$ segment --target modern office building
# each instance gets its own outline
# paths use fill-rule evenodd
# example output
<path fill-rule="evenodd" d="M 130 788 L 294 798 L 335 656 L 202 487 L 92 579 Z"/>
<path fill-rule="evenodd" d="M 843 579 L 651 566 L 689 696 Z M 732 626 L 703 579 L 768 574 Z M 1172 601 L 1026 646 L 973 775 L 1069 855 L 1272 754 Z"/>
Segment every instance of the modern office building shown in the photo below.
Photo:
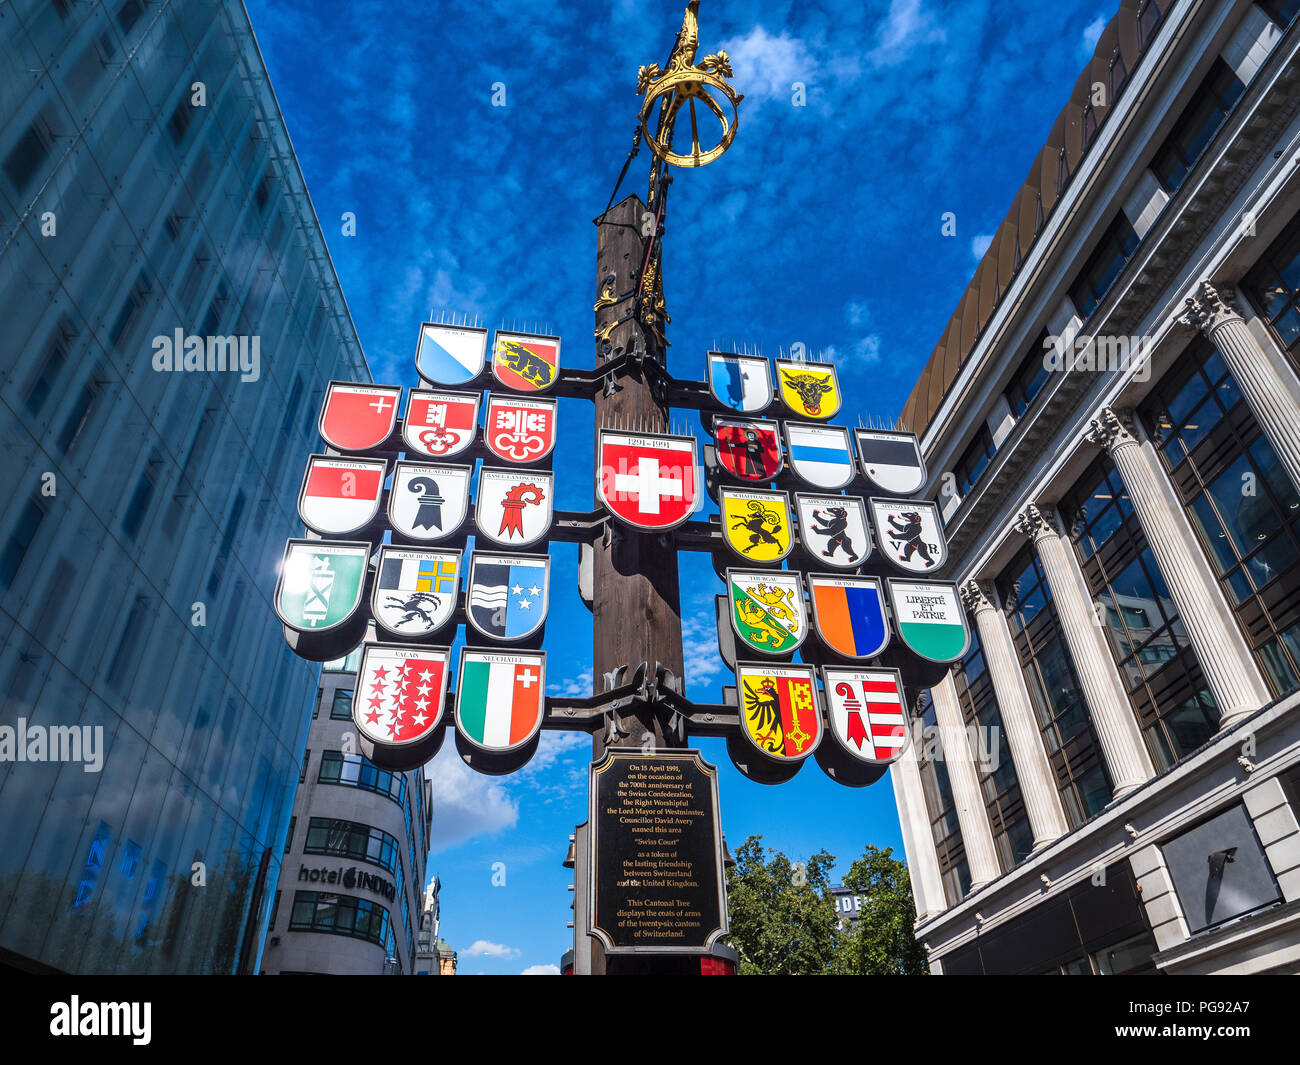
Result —
<path fill-rule="evenodd" d="M 432 816 L 432 785 L 421 768 L 410 772 L 392 772 L 375 767 L 357 751 L 352 703 L 360 652 L 324 667 L 284 848 L 282 879 L 273 899 L 272 919 L 260 970 L 268 974 L 375 975 L 416 973 L 417 938 L 422 934 L 429 833 Z M 436 925 L 437 892 L 432 897 Z"/>
<path fill-rule="evenodd" d="M 0 963 L 24 968 L 107 973 L 256 972 L 319 672 L 286 648 L 271 602 L 283 540 L 297 533 L 296 499 L 304 457 L 316 448 L 319 400 L 330 378 L 369 380 L 368 370 L 243 6 L 235 0 L 15 0 L 0 9 L 0 438 L 0 818 Z M 57 735 L 62 760 L 48 760 Z"/>
<path fill-rule="evenodd" d="M 1300 0 L 1125 0 L 1104 33 L 904 407 L 899 424 L 918 433 L 929 471 L 928 494 L 942 505 L 951 554 L 943 575 L 961 583 L 974 638 L 966 658 L 919 700 L 920 719 L 944 735 L 942 758 L 915 749 L 891 771 L 917 904 L 917 932 L 937 973 L 1300 972 L 1300 206 Z"/>

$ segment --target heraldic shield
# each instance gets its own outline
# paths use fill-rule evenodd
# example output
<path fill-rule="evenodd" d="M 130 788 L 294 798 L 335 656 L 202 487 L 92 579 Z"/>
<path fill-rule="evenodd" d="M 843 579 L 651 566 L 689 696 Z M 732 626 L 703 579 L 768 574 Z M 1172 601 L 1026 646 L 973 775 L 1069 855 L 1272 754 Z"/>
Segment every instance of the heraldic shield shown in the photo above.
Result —
<path fill-rule="evenodd" d="M 366 643 L 356 681 L 352 712 L 354 723 L 362 735 L 373 743 L 397 746 L 407 746 L 425 740 L 441 721 L 447 684 L 448 650 L 444 648 Z"/>
<path fill-rule="evenodd" d="M 829 364 L 777 359 L 775 364 L 781 400 L 796 416 L 824 420 L 831 418 L 840 410 L 842 400 L 835 368 Z"/>
<path fill-rule="evenodd" d="M 772 760 L 785 763 L 801 761 L 813 752 L 820 741 L 822 733 L 820 713 L 818 709 L 815 677 L 811 667 L 802 666 L 737 662 L 736 670 L 742 735 L 759 752 Z"/>
<path fill-rule="evenodd" d="M 807 631 L 807 612 L 799 573 L 790 571 L 757 571 L 727 570 L 727 579 L 730 592 L 732 626 L 738 638 L 738 646 L 769 655 L 787 655 L 803 644 Z"/>
<path fill-rule="evenodd" d="M 739 557 L 753 562 L 774 563 L 786 558 L 794 544 L 789 499 L 785 492 L 741 489 L 723 485 L 719 489 L 722 530 L 727 544 Z"/>

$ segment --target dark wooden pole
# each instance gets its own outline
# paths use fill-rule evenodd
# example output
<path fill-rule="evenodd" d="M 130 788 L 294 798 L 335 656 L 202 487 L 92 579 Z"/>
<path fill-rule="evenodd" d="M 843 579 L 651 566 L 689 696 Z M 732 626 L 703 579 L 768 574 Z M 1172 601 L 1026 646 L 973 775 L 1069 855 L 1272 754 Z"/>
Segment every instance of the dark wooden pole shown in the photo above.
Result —
<path fill-rule="evenodd" d="M 641 533 L 611 521 L 610 534 L 595 544 L 593 583 L 594 601 L 593 656 L 595 692 L 604 691 L 606 674 L 627 666 L 626 681 L 641 662 L 665 666 L 681 679 L 683 664 L 677 555 L 670 534 Z M 638 196 L 632 194 L 608 210 L 597 227 L 597 292 L 606 291 L 612 275 L 614 297 L 636 293 L 652 237 L 643 234 L 648 209 Z M 657 433 L 669 432 L 668 410 L 660 406 L 643 371 L 619 376 L 613 395 L 598 394 L 595 401 L 595 425 Z M 668 712 L 654 708 L 640 713 L 624 715 L 614 736 L 594 735 L 593 756 L 599 760 L 607 745 L 662 748 L 681 746 L 681 737 L 668 730 Z M 648 358 L 664 363 L 667 356 L 657 335 L 633 316 L 608 333 L 608 354 L 599 335 L 596 339 L 596 363 L 598 367 L 623 351 L 643 350 Z M 596 330 L 632 312 L 638 303 L 634 295 L 597 309 Z"/>

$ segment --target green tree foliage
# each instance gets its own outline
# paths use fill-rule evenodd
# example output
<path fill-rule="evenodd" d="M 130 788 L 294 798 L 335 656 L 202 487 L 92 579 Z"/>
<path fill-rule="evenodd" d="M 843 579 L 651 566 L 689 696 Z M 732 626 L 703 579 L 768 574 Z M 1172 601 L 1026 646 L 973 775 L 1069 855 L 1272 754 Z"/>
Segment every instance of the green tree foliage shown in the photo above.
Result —
<path fill-rule="evenodd" d="M 736 865 L 728 870 L 727 882 L 732 944 L 739 952 L 741 975 L 803 975 L 922 974 L 927 971 L 922 949 L 912 934 L 914 911 L 906 865 L 892 857 L 892 847 L 882 851 L 870 845 L 854 864 L 844 882 L 864 898 L 857 928 L 842 927 L 830 878 L 836 857 L 822 849 L 806 861 L 793 861 L 780 851 L 763 848 L 760 836 L 750 836 L 736 852 Z"/>

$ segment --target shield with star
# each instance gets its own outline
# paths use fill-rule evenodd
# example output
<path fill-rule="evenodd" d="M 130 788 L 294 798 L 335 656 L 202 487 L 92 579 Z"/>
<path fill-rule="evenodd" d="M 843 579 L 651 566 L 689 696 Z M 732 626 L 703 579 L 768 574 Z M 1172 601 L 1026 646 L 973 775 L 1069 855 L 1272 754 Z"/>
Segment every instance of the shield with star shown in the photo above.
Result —
<path fill-rule="evenodd" d="M 492 364 L 493 375 L 503 385 L 515 391 L 530 392 L 544 391 L 552 387 L 559 376 L 560 338 L 553 336 L 498 331 L 495 336 Z"/>
<path fill-rule="evenodd" d="M 388 510 L 389 522 L 394 532 L 409 539 L 434 543 L 458 532 L 467 514 L 469 486 L 472 470 L 468 467 L 435 465 L 426 463 L 401 461 L 396 464 L 389 495 Z"/>
<path fill-rule="evenodd" d="M 348 382 L 330 381 L 318 424 L 319 434 L 329 446 L 339 451 L 354 452 L 370 450 L 383 444 L 393 432 L 401 399 L 401 387 L 361 385 Z"/>
<path fill-rule="evenodd" d="M 731 623 L 738 640 L 738 647 L 768 655 L 788 655 L 801 646 L 807 633 L 807 613 L 800 575 L 791 571 L 749 571 L 728 569 L 727 579 L 732 607 Z"/>
<path fill-rule="evenodd" d="M 299 515 L 307 526 L 324 536 L 339 536 L 356 532 L 368 526 L 378 513 L 386 470 L 386 462 L 346 459 L 314 455 L 309 460 L 299 498 Z"/>
<path fill-rule="evenodd" d="M 840 410 L 842 400 L 835 368 L 831 364 L 777 359 L 775 364 L 780 396 L 784 405 L 797 416 L 821 420 L 830 419 Z"/>
<path fill-rule="evenodd" d="M 721 485 L 719 491 L 722 532 L 729 547 L 741 558 L 753 562 L 774 563 L 784 559 L 789 553 L 794 543 L 789 498 L 786 492 L 750 490 Z"/>
<path fill-rule="evenodd" d="M 467 647 L 462 649 L 456 695 L 456 722 L 458 733 L 479 749 L 493 753 L 503 753 L 517 750 L 527 745 L 539 731 L 543 720 L 545 697 L 545 652 L 485 651 Z"/>
<path fill-rule="evenodd" d="M 548 614 L 550 560 L 548 556 L 498 554 L 476 551 L 471 556 L 467 602 L 467 617 L 471 626 L 489 639 L 504 642 L 512 642 L 525 639 L 537 631 L 544 622 Z"/>
<path fill-rule="evenodd" d="M 686 521 L 700 507 L 695 437 L 654 434 L 631 434 L 603 428 L 599 432 L 597 464 L 597 494 L 600 501 L 619 519 L 638 528 L 659 531 L 670 529 Z"/>
<path fill-rule="evenodd" d="M 387 545 L 381 548 L 371 599 L 371 612 L 376 622 L 389 632 L 402 636 L 423 637 L 443 627 L 452 617 L 459 598 L 460 551 L 415 549 Z"/>
<path fill-rule="evenodd" d="M 741 479 L 756 482 L 770 482 L 782 468 L 781 450 L 777 423 L 768 421 L 717 419 L 713 425 L 719 463 L 731 474 Z"/>
<path fill-rule="evenodd" d="M 740 703 L 741 735 L 761 754 L 775 761 L 788 763 L 801 761 L 816 749 L 822 734 L 821 719 L 817 703 L 816 682 L 812 667 L 808 666 L 738 662 L 736 668 L 737 692 Z"/>
<path fill-rule="evenodd" d="M 558 401 L 554 399 L 517 397 L 505 395 L 489 395 L 484 430 L 484 442 L 490 451 L 502 460 L 513 463 L 526 464 L 537 462 L 550 454 L 555 445 Z"/>
<path fill-rule="evenodd" d="M 365 643 L 355 688 L 352 714 L 354 723 L 361 735 L 373 743 L 405 748 L 427 739 L 441 721 L 447 684 L 449 649 L 435 647 Z"/>
<path fill-rule="evenodd" d="M 907 744 L 907 718 L 902 679 L 898 670 L 873 668 L 847 668 L 824 666 L 823 674 L 828 713 L 829 732 L 838 746 L 854 759 L 873 765 L 887 764 L 897 760 Z"/>
<path fill-rule="evenodd" d="M 554 475 L 552 471 L 540 470 L 523 471 L 483 467 L 480 471 L 476 501 L 475 524 L 481 537 L 508 547 L 525 547 L 545 537 L 552 524 Z"/>
<path fill-rule="evenodd" d="M 477 393 L 444 392 L 415 389 L 409 393 L 406 417 L 403 423 L 403 439 L 409 452 L 436 458 L 450 457 L 464 450 L 473 442 L 478 419 L 479 397 Z"/>

